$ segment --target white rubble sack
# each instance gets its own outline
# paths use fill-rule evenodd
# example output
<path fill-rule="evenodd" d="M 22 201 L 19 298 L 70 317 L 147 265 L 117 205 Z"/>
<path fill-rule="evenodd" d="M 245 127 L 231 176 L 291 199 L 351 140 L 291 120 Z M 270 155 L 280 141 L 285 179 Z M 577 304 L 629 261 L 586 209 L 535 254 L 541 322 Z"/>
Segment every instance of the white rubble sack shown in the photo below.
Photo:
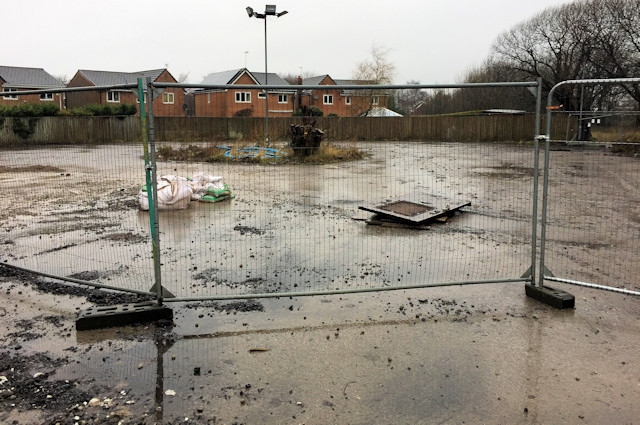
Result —
<path fill-rule="evenodd" d="M 206 174 L 203 172 L 199 172 L 194 174 L 192 178 L 189 182 L 193 193 L 191 199 L 194 200 L 199 200 L 202 196 L 207 195 L 210 188 L 217 189 L 224 189 L 224 184 L 222 176 L 214 176 Z"/>
<path fill-rule="evenodd" d="M 186 178 L 172 175 L 167 175 L 159 177 L 157 184 L 158 210 L 179 209 L 184 209 L 188 207 L 193 191 L 189 181 Z M 147 191 L 141 190 L 138 195 L 140 209 L 145 210 L 149 210 L 149 203 Z"/>

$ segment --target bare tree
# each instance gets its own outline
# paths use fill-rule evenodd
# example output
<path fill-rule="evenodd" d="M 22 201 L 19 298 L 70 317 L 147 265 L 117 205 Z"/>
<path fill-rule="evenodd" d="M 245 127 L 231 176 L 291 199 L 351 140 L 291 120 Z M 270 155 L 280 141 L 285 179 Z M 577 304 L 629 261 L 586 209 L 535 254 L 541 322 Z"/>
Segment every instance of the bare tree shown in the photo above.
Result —
<path fill-rule="evenodd" d="M 318 75 L 311 71 L 304 71 L 306 72 L 298 73 L 293 73 L 279 74 L 280 77 L 284 80 L 290 84 L 295 85 L 299 84 L 298 83 L 298 77 L 301 77 L 304 81 L 304 79 L 312 77 L 316 75 Z"/>
<path fill-rule="evenodd" d="M 370 57 L 357 64 L 352 76 L 356 80 L 367 81 L 373 84 L 391 84 L 392 82 L 395 71 L 395 65 L 389 61 L 389 57 L 390 49 L 381 47 L 374 44 L 370 52 Z"/>
<path fill-rule="evenodd" d="M 357 64 L 353 74 L 353 79 L 362 84 L 391 84 L 395 71 L 395 65 L 389 59 L 390 49 L 381 47 L 374 44 L 370 52 L 370 57 Z M 367 115 L 374 105 L 374 100 L 379 96 L 387 96 L 388 100 L 393 100 L 394 94 L 387 91 L 379 90 L 367 90 L 365 91 L 357 91 L 362 95 L 369 96 L 370 102 L 367 110 L 362 114 Z"/>
<path fill-rule="evenodd" d="M 492 47 L 491 61 L 504 63 L 515 70 L 531 77 L 542 77 L 544 88 L 548 90 L 560 81 L 575 79 L 631 77 L 640 74 L 640 0 L 586 0 L 549 8 L 499 36 Z M 558 100 L 567 109 L 576 109 L 580 101 L 590 104 L 600 103 L 605 96 L 614 104 L 620 103 L 618 98 L 624 94 L 640 102 L 640 86 L 632 85 L 622 89 L 615 87 L 598 87 L 587 90 L 585 101 L 583 90 L 575 86 L 562 86 L 557 94 Z"/>
<path fill-rule="evenodd" d="M 189 77 L 189 72 L 185 72 L 187 73 L 183 73 L 179 74 L 178 81 L 178 83 L 183 83 L 187 82 L 187 81 Z"/>
<path fill-rule="evenodd" d="M 58 75 L 56 76 L 53 77 L 63 86 L 66 86 L 69 82 L 70 81 L 67 75 Z"/>
<path fill-rule="evenodd" d="M 396 111 L 401 113 L 404 115 L 411 115 L 415 113 L 417 109 L 425 103 L 429 98 L 427 90 L 417 89 L 402 89 L 395 92 Z M 418 85 L 421 83 L 416 80 L 407 81 L 407 84 Z"/>

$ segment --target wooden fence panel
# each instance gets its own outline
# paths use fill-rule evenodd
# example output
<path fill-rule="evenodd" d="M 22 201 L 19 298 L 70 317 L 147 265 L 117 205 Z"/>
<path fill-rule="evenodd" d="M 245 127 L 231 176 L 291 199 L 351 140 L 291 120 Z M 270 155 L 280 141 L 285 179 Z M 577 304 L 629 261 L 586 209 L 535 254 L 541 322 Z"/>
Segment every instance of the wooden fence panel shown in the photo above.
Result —
<path fill-rule="evenodd" d="M 535 118 L 533 114 L 521 115 L 449 116 L 372 117 L 315 117 L 317 127 L 323 130 L 327 141 L 358 141 L 411 140 L 456 142 L 525 141 L 533 141 Z M 32 144 L 104 143 L 135 142 L 141 140 L 141 122 L 139 117 L 87 117 L 61 116 L 56 117 L 22 118 L 0 118 L 0 146 Z M 238 140 L 252 142 L 264 140 L 265 119 L 260 117 L 211 118 L 207 117 L 155 117 L 155 140 L 182 142 L 206 141 L 221 142 Z M 302 123 L 302 117 L 271 117 L 269 121 L 270 142 L 289 140 L 289 125 Z M 552 119 L 552 139 L 563 140 L 574 136 L 577 119 L 559 115 Z M 542 133 L 546 127 L 542 121 Z"/>

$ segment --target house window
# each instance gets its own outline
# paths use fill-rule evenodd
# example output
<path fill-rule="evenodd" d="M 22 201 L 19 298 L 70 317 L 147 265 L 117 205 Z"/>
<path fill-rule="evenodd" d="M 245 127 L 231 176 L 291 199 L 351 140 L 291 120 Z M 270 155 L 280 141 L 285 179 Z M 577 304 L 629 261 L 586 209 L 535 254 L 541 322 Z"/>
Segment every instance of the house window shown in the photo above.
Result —
<path fill-rule="evenodd" d="M 378 105 L 379 103 L 379 97 L 377 96 L 373 96 L 372 99 L 372 105 Z"/>
<path fill-rule="evenodd" d="M 119 92 L 115 91 L 108 91 L 107 94 L 107 102 L 118 103 L 120 102 L 119 96 Z"/>
<path fill-rule="evenodd" d="M 251 93 L 249 92 L 235 92 L 235 102 L 238 103 L 251 103 Z"/>
<path fill-rule="evenodd" d="M 333 103 L 333 95 L 329 95 L 325 94 L 324 96 L 323 94 L 323 104 L 328 105 L 332 105 Z"/>
<path fill-rule="evenodd" d="M 267 98 L 266 97 L 266 93 L 264 92 L 259 92 L 258 94 L 258 98 L 261 99 Z"/>
<path fill-rule="evenodd" d="M 279 94 L 278 97 L 278 103 L 288 103 L 288 95 L 286 94 Z"/>
<path fill-rule="evenodd" d="M 143 101 L 146 105 L 147 101 L 147 96 L 146 91 L 143 95 Z M 138 96 L 136 94 L 136 102 L 139 103 L 140 103 Z"/>
<path fill-rule="evenodd" d="M 162 97 L 163 104 L 174 104 L 174 93 L 167 92 L 163 92 Z"/>
<path fill-rule="evenodd" d="M 346 97 L 345 98 L 345 104 L 347 105 L 351 105 L 351 98 L 352 97 L 348 96 Z"/>
<path fill-rule="evenodd" d="M 3 95 L 3 99 L 10 100 L 17 100 L 19 96 L 15 95 Z M 4 88 L 3 91 L 4 93 L 18 91 L 15 89 L 8 89 Z"/>
<path fill-rule="evenodd" d="M 42 93 L 44 94 L 40 94 L 40 100 L 43 101 L 53 101 L 53 94 L 51 93 Z"/>

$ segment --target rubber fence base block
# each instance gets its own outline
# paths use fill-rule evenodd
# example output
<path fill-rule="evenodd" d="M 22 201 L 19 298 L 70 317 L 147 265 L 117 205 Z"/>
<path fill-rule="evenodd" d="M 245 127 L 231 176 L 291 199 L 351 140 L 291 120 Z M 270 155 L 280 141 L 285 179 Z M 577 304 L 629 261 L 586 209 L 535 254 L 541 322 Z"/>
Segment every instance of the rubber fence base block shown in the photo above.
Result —
<path fill-rule="evenodd" d="M 123 326 L 160 320 L 173 320 L 173 311 L 169 308 L 163 305 L 159 305 L 152 301 L 138 303 L 123 304 L 112 306 L 107 306 L 93 307 L 80 312 L 76 321 L 76 330 L 80 331 L 103 328 Z"/>
<path fill-rule="evenodd" d="M 525 284 L 525 291 L 527 296 L 558 309 L 575 308 L 575 298 L 572 294 L 546 286 L 536 286 L 529 284 Z"/>

